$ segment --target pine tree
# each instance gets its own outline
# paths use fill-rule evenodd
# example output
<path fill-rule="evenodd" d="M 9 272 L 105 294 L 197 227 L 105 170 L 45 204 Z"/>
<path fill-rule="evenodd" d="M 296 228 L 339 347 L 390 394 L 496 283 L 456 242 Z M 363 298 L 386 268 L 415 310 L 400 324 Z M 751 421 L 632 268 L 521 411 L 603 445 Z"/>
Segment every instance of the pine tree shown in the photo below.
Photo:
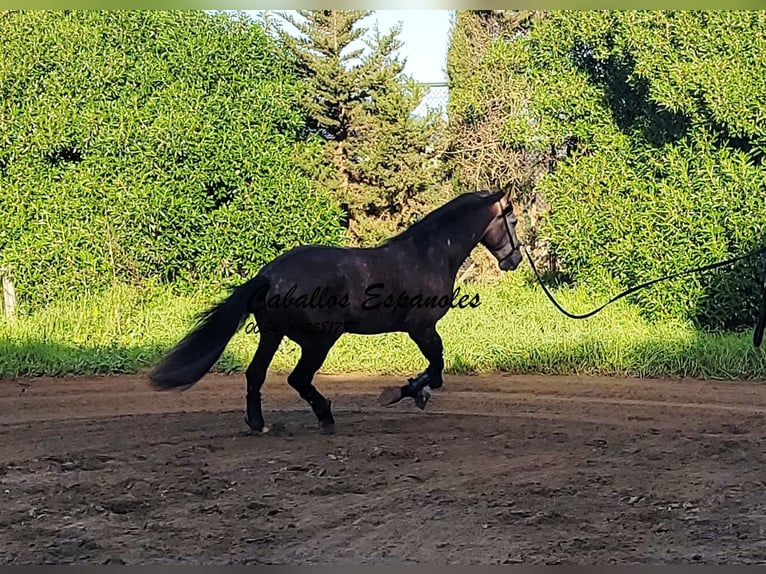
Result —
<path fill-rule="evenodd" d="M 302 21 L 287 13 L 280 16 L 299 30 L 299 38 L 281 30 L 278 35 L 295 58 L 298 72 L 306 84 L 304 103 L 310 119 L 308 126 L 325 140 L 324 154 L 311 168 L 319 184 L 331 191 L 346 211 L 351 243 L 362 245 L 373 244 L 411 223 L 415 218 L 431 208 L 440 190 L 439 173 L 440 120 L 433 115 L 426 118 L 416 118 L 411 115 L 424 95 L 417 85 L 403 73 L 405 62 L 398 58 L 400 25 L 383 34 L 376 27 L 368 39 L 366 28 L 359 26 L 360 21 L 369 16 L 370 11 L 299 11 Z M 351 47 L 356 40 L 364 42 L 368 49 Z"/>

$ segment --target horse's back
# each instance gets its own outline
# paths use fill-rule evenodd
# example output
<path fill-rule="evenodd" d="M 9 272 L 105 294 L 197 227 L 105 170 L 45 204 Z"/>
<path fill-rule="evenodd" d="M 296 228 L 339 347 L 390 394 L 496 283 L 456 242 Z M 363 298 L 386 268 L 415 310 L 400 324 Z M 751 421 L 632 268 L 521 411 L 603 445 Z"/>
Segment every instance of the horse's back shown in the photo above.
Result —
<path fill-rule="evenodd" d="M 450 277 L 441 273 L 436 280 L 426 272 L 423 256 L 408 250 L 384 248 L 353 248 L 312 245 L 294 248 L 270 263 L 261 273 L 268 284 L 267 303 L 270 319 L 284 329 L 298 323 L 315 322 L 342 323 L 346 332 L 369 334 L 396 331 L 408 331 L 416 324 L 434 324 L 447 310 L 443 305 L 409 305 L 403 299 L 436 300 L 452 294 Z"/>
<path fill-rule="evenodd" d="M 322 276 L 331 276 L 342 270 L 341 267 L 348 264 L 370 259 L 373 249 L 364 249 L 322 245 L 301 245 L 293 248 L 274 259 L 261 270 L 261 274 L 275 278 L 287 275 L 297 275 L 303 278 L 318 273 Z"/>

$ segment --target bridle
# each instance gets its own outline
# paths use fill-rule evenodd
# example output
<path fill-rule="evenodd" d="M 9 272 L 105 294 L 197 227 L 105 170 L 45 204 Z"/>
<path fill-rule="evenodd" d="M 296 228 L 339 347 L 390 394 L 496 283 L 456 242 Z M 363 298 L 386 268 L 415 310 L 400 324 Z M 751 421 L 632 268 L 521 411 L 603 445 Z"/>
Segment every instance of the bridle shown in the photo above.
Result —
<path fill-rule="evenodd" d="M 515 226 L 516 222 L 510 222 L 509 218 L 514 216 L 514 207 L 512 203 L 507 200 L 507 195 L 504 195 L 501 199 L 500 203 L 501 209 L 501 213 L 507 234 L 508 244 L 502 247 L 498 252 L 493 254 L 500 262 L 516 250 L 521 248 L 521 244 L 515 234 L 512 230 L 512 226 Z M 506 205 L 502 204 L 506 201 Z"/>

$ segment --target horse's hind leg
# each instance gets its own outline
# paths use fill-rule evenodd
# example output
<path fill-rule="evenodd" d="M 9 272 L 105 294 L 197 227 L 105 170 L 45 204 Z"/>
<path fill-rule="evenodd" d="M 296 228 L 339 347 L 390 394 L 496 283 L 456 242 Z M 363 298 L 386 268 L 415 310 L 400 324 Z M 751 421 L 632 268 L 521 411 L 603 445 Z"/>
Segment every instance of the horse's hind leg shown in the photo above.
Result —
<path fill-rule="evenodd" d="M 251 362 L 246 371 L 247 390 L 246 409 L 246 422 L 251 429 L 256 432 L 262 432 L 266 431 L 261 404 L 261 389 L 266 377 L 269 365 L 284 336 L 277 333 L 267 331 L 261 333 L 258 347 Z"/>
<path fill-rule="evenodd" d="M 407 397 L 415 398 L 415 403 L 422 411 L 430 397 L 430 393 L 424 388 L 438 389 L 443 386 L 442 372 L 444 367 L 442 339 L 436 330 L 435 325 L 424 329 L 410 332 L 409 336 L 416 344 L 429 363 L 427 369 L 401 387 L 391 387 L 384 389 L 379 398 L 380 403 L 385 406 L 394 404 Z"/>
<path fill-rule="evenodd" d="M 314 376 L 325 360 L 335 341 L 316 341 L 308 343 L 300 343 L 302 351 L 301 356 L 296 366 L 288 377 L 288 382 L 311 407 L 313 412 L 317 418 L 320 431 L 325 434 L 332 434 L 335 430 L 335 422 L 331 410 L 331 402 L 322 395 L 312 383 Z"/>

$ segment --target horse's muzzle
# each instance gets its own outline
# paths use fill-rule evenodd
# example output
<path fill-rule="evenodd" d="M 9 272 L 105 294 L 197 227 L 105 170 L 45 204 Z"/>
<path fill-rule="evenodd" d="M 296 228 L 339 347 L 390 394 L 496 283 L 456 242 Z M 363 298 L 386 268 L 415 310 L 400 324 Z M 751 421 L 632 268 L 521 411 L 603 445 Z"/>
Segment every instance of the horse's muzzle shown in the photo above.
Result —
<path fill-rule="evenodd" d="M 523 258 L 519 250 L 514 250 L 510 255 L 499 262 L 499 268 L 504 271 L 513 271 L 518 267 L 521 262 Z"/>

